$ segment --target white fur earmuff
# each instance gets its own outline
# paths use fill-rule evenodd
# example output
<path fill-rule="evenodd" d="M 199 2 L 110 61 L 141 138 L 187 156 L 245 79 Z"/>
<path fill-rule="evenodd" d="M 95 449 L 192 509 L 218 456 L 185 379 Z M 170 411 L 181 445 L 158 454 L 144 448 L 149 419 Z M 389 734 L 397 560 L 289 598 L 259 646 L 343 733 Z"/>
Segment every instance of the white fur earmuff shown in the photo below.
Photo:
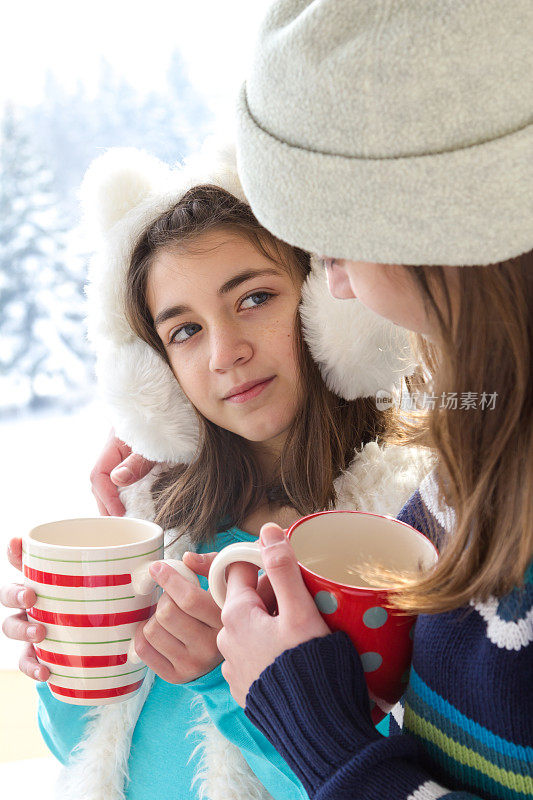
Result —
<path fill-rule="evenodd" d="M 89 335 L 97 354 L 97 376 L 102 395 L 109 407 L 116 434 L 136 452 L 152 460 L 171 463 L 189 462 L 194 456 L 198 441 L 198 424 L 195 412 L 165 361 L 130 328 L 125 311 L 125 279 L 135 245 L 146 228 L 177 203 L 191 187 L 202 184 L 215 184 L 245 202 L 237 172 L 234 148 L 216 146 L 209 142 L 200 153 L 183 164 L 172 168 L 144 152 L 131 148 L 113 148 L 95 160 L 86 173 L 81 189 L 81 198 L 86 222 L 99 240 L 89 266 L 87 293 L 89 304 L 88 321 Z M 322 269 L 317 259 L 312 259 L 312 271 L 304 286 L 301 309 L 306 339 L 328 385 L 334 392 L 348 399 L 375 394 L 378 389 L 389 390 L 412 370 L 405 333 L 355 302 L 334 300 L 329 294 Z"/>
<path fill-rule="evenodd" d="M 314 255 L 311 259 L 311 272 L 304 285 L 300 309 L 305 339 L 329 389 L 338 395 L 348 400 L 375 395 L 381 390 L 388 393 L 400 385 L 402 378 L 413 373 L 415 366 L 406 331 L 373 312 L 357 300 L 342 300 L 332 297 L 328 289 L 325 270 L 319 258 Z"/>

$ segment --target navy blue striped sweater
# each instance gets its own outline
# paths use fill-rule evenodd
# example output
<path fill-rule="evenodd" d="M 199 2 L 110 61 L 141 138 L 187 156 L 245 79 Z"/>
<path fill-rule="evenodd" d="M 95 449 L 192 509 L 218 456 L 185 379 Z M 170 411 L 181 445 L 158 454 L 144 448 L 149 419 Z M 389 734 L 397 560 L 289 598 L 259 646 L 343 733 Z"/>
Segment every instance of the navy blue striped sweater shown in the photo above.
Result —
<path fill-rule="evenodd" d="M 500 600 L 494 599 L 449 613 L 419 616 L 415 629 L 413 659 L 408 688 L 401 704 L 394 709 L 390 738 L 382 737 L 371 724 L 362 664 L 347 635 L 339 633 L 313 640 L 282 654 L 251 686 L 244 712 L 277 748 L 302 781 L 311 798 L 323 800 L 465 800 L 525 800 L 533 796 L 533 568 L 531 564 L 524 585 Z M 425 533 L 444 535 L 454 527 L 453 511 L 437 507 L 434 477 L 429 475 L 398 517 Z"/>

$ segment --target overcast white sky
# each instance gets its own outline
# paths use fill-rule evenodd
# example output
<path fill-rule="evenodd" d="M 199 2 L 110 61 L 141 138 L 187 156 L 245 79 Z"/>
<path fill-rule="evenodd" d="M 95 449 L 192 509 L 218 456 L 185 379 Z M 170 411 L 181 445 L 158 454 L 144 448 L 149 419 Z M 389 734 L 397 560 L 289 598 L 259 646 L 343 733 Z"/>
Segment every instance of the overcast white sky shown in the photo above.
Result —
<path fill-rule="evenodd" d="M 18 3 L 12 1 L 3 3 L 0 21 L 0 102 L 10 99 L 17 103 L 30 104 L 37 103 L 42 95 L 46 70 L 50 69 L 68 87 L 74 87 L 79 79 L 90 88 L 95 85 L 100 61 L 103 56 L 121 73 L 141 89 L 152 89 L 163 79 L 172 51 L 178 46 L 187 64 L 190 79 L 219 117 L 231 114 L 236 90 L 245 74 L 258 24 L 272 0 L 103 0 L 93 0 L 85 4 L 77 0 L 28 0 Z"/>

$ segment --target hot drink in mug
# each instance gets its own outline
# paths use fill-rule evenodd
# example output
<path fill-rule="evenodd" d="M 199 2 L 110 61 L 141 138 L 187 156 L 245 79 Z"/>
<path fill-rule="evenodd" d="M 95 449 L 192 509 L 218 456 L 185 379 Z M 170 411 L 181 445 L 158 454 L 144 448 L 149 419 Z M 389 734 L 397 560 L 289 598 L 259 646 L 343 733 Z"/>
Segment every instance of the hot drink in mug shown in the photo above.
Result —
<path fill-rule="evenodd" d="M 318 513 L 299 519 L 286 533 L 296 554 L 304 581 L 324 619 L 332 631 L 342 630 L 349 635 L 361 658 L 371 701 L 373 721 L 377 722 L 387 714 L 403 693 L 407 682 L 412 650 L 411 632 L 416 617 L 392 609 L 389 599 L 390 590 L 379 585 L 379 579 L 372 576 L 382 570 L 405 574 L 414 574 L 428 570 L 437 562 L 438 553 L 428 538 L 408 525 L 392 518 L 363 512 L 331 511 Z M 235 543 L 221 551 L 214 560 L 209 573 L 209 588 L 215 600 L 221 608 L 225 600 L 226 584 L 225 571 L 229 564 L 239 561 L 248 561 L 262 568 L 259 543 Z"/>
<path fill-rule="evenodd" d="M 29 618 L 46 625 L 46 637 L 35 648 L 38 659 L 50 669 L 49 687 L 54 697 L 67 703 L 90 706 L 107 704 L 128 699 L 141 687 L 147 668 L 134 652 L 133 641 L 136 627 L 154 613 L 161 590 L 149 575 L 149 565 L 163 558 L 164 536 L 160 526 L 144 520 L 114 517 L 100 517 L 57 521 L 38 526 L 23 537 L 23 563 L 24 583 L 35 591 L 38 600 L 27 613 Z M 168 560 L 169 564 L 194 584 L 198 582 L 197 576 L 180 561 Z"/>

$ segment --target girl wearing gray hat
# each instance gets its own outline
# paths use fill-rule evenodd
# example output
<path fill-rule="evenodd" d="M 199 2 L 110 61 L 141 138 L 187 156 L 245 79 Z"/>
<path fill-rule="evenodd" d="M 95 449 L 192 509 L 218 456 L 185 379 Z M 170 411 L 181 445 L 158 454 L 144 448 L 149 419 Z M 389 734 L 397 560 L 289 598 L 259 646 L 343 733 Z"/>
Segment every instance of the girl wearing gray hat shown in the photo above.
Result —
<path fill-rule="evenodd" d="M 217 643 L 226 660 L 222 671 L 247 715 L 287 759 L 312 797 L 322 800 L 417 800 L 533 797 L 533 358 L 533 5 L 527 0 L 468 2 L 333 0 L 283 0 L 274 4 L 261 29 L 254 62 L 239 104 L 239 166 L 244 188 L 258 219 L 283 240 L 323 254 L 331 292 L 355 311 L 361 304 L 416 333 L 426 391 L 433 401 L 412 424 L 411 437 L 432 447 L 438 459 L 435 471 L 424 481 L 398 517 L 440 542 L 441 554 L 437 566 L 424 577 L 396 576 L 394 606 L 418 613 L 409 684 L 401 705 L 394 709 L 389 739 L 372 727 L 362 661 L 344 633 L 330 633 L 303 584 L 294 556 L 279 526 L 265 525 L 261 532 L 263 561 L 278 601 L 279 614 L 269 616 L 248 574 L 235 564 L 228 575 L 228 605 Z"/>

